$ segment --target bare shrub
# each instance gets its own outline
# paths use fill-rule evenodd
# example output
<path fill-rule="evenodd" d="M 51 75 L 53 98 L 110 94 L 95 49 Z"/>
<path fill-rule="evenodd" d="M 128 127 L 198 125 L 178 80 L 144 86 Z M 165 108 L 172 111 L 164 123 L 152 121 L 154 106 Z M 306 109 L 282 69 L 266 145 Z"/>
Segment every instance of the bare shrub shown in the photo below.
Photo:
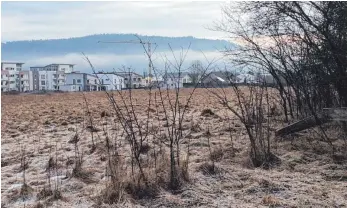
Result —
<path fill-rule="evenodd" d="M 246 131 L 250 142 L 251 151 L 250 152 L 250 157 L 254 166 L 268 168 L 280 162 L 279 158 L 272 154 L 271 150 L 270 131 L 270 123 L 269 116 L 266 120 L 264 116 L 270 114 L 270 102 L 268 88 L 264 85 L 257 86 L 251 85 L 240 87 L 232 82 L 232 79 L 229 79 L 229 82 L 232 86 L 233 95 L 236 96 L 236 106 L 231 103 L 228 94 L 229 89 L 221 88 L 209 91 L 217 97 L 221 104 L 229 110 L 239 119 Z"/>

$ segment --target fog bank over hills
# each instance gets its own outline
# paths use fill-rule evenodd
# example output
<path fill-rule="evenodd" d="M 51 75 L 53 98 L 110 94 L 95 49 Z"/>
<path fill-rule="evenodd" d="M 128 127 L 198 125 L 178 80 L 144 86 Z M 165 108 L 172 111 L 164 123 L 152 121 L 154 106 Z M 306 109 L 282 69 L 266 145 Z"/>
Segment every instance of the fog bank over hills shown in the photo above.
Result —
<path fill-rule="evenodd" d="M 24 69 L 28 69 L 30 66 L 39 65 L 43 65 L 53 63 L 71 63 L 76 64 L 76 70 L 90 72 L 89 68 L 81 53 L 84 52 L 91 60 L 97 69 L 111 71 L 124 65 L 133 67 L 138 72 L 142 72 L 148 67 L 148 62 L 141 44 L 123 44 L 97 43 L 100 41 L 138 41 L 134 34 L 99 34 L 89 36 L 64 39 L 41 40 L 23 41 L 15 41 L 2 43 L 2 61 L 18 61 L 25 62 Z M 138 36 L 144 41 L 149 41 L 157 44 L 152 46 L 154 53 L 153 58 L 155 66 L 161 68 L 164 64 L 164 57 L 173 58 L 169 44 L 177 57 L 182 50 L 187 50 L 190 45 L 190 49 L 186 58 L 186 65 L 189 65 L 192 60 L 200 60 L 205 61 L 205 56 L 209 59 L 220 58 L 222 53 L 218 52 L 226 47 L 232 48 L 237 45 L 224 40 L 218 40 L 202 39 L 191 37 L 173 37 L 151 36 Z"/>

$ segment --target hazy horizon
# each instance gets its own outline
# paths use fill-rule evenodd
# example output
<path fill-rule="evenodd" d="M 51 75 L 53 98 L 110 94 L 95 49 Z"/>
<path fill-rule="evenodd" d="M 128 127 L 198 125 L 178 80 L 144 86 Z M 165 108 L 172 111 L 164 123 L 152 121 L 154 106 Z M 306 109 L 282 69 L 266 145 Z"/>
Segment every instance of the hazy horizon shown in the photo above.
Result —
<path fill-rule="evenodd" d="M 86 36 L 96 34 L 112 33 L 131 34 L 135 33 L 143 35 L 154 35 L 172 37 L 182 37 L 191 36 L 199 38 L 214 39 L 225 39 L 223 33 L 210 30 L 208 28 L 213 26 L 214 22 L 221 19 L 221 7 L 225 2 L 130 2 L 125 2 L 2 2 L 1 14 L 2 18 L 2 33 L 1 42 L 21 40 L 57 39 Z"/>

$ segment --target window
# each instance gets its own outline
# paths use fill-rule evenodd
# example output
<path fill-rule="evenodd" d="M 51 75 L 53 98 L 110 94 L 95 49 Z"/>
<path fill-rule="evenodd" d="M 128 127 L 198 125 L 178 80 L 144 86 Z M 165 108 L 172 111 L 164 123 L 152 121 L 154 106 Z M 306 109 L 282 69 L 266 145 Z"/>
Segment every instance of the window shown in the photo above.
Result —
<path fill-rule="evenodd" d="M 43 87 L 40 89 L 45 90 L 45 87 Z"/>
<path fill-rule="evenodd" d="M 183 79 L 183 83 L 186 83 L 188 81 L 185 79 Z"/>
<path fill-rule="evenodd" d="M 41 85 L 45 85 L 45 81 L 41 81 Z"/>
<path fill-rule="evenodd" d="M 124 78 L 125 81 L 129 80 L 127 79 L 129 78 Z"/>
<path fill-rule="evenodd" d="M 15 81 L 10 81 L 10 84 L 15 84 Z"/>
<path fill-rule="evenodd" d="M 89 84 L 89 79 L 87 79 L 87 84 Z"/>
<path fill-rule="evenodd" d="M 73 84 L 76 84 L 76 80 L 74 78 L 73 80 Z"/>
<path fill-rule="evenodd" d="M 77 83 L 81 83 L 81 79 L 77 79 Z"/>
<path fill-rule="evenodd" d="M 117 79 L 115 79 L 114 82 L 114 84 L 117 84 Z"/>
<path fill-rule="evenodd" d="M 109 81 L 109 79 L 106 79 L 106 81 Z"/>
<path fill-rule="evenodd" d="M 45 75 L 41 75 L 41 79 L 45 79 Z"/>
<path fill-rule="evenodd" d="M 172 81 L 173 81 L 172 77 L 171 80 Z"/>
<path fill-rule="evenodd" d="M 22 74 L 21 77 L 22 78 L 25 76 Z"/>
<path fill-rule="evenodd" d="M 136 78 L 133 78 L 133 81 L 136 81 Z"/>
<path fill-rule="evenodd" d="M 138 78 L 139 83 L 141 80 L 141 78 Z"/>

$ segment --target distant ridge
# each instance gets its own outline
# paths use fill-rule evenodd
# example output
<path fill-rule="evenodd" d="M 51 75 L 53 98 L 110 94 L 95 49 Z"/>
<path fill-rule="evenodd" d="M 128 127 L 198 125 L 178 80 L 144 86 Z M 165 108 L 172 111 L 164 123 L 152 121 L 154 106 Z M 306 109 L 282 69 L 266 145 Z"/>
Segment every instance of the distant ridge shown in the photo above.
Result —
<path fill-rule="evenodd" d="M 2 54 L 2 60 L 10 60 L 17 59 L 21 57 L 33 57 L 48 56 L 63 55 L 71 53 L 78 53 L 82 52 L 95 54 L 106 53 L 126 55 L 129 54 L 136 54 L 143 53 L 143 50 L 141 46 L 136 44 L 114 44 L 98 43 L 98 41 L 121 41 L 136 40 L 135 34 L 96 34 L 82 37 L 76 37 L 61 39 L 35 40 L 15 41 L 6 42 L 1 44 Z M 234 47 L 234 44 L 224 40 L 216 40 L 197 38 L 191 36 L 181 37 L 172 37 L 154 36 L 138 35 L 142 39 L 157 43 L 156 52 L 165 51 L 169 50 L 168 44 L 170 44 L 173 50 L 184 48 L 188 48 L 189 44 L 191 44 L 190 49 L 197 51 L 214 51 L 222 49 L 225 47 Z"/>

